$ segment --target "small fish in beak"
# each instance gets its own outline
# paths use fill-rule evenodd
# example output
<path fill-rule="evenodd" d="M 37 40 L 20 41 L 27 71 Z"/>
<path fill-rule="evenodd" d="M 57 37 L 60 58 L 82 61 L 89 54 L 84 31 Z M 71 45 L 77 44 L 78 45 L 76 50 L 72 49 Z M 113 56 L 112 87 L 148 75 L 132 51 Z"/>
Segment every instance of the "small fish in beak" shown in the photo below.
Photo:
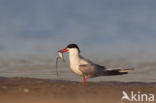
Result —
<path fill-rule="evenodd" d="M 60 49 L 58 52 L 58 58 L 59 58 L 64 62 L 65 62 L 63 53 Z"/>

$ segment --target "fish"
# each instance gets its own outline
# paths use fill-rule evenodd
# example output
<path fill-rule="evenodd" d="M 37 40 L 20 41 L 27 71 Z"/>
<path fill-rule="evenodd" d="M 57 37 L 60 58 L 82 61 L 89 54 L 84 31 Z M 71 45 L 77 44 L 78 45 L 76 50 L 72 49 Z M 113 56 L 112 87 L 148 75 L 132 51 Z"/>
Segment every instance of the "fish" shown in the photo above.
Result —
<path fill-rule="evenodd" d="M 58 57 L 64 62 L 65 62 L 63 52 L 62 51 L 58 51 Z"/>
<path fill-rule="evenodd" d="M 63 52 L 60 50 L 57 52 L 58 56 L 56 59 L 56 73 L 58 78 L 58 68 L 57 70 L 58 66 L 58 61 L 59 59 L 63 61 L 64 62 L 65 62 Z"/>

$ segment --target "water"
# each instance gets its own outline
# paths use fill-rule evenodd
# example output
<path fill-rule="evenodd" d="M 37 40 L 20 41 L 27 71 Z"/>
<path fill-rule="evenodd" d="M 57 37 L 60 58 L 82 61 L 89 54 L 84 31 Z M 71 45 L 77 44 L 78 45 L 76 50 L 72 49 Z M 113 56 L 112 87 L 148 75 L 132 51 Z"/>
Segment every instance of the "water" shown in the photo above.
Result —
<path fill-rule="evenodd" d="M 155 70 L 156 62 L 156 34 L 156 19 L 155 21 L 156 15 L 155 11 L 156 9 L 156 1 L 144 0 L 131 0 L 127 1 L 123 0 L 106 0 L 90 1 L 90 2 L 82 0 L 73 1 L 73 0 L 66 1 L 50 0 L 46 1 L 40 0 L 1 0 L 0 5 L 0 10 L 1 14 L 0 19 L 1 20 L 0 27 L 0 76 L 13 77 L 28 77 L 39 78 L 58 79 L 80 81 L 82 78 L 73 74 L 70 70 L 67 64 L 63 64 L 59 69 L 59 77 L 56 76 L 55 67 L 55 56 L 58 49 L 64 48 L 67 44 L 72 43 L 77 43 L 82 51 L 82 53 L 96 62 L 109 67 L 132 66 L 136 68 L 135 70 L 131 72 L 127 75 L 110 77 L 101 77 L 90 79 L 88 80 L 93 81 L 107 81 L 111 80 L 116 81 L 135 81 L 152 82 L 156 81 L 156 68 Z M 140 53 L 145 53 L 141 56 Z M 124 55 L 124 58 L 120 57 Z"/>
<path fill-rule="evenodd" d="M 65 63 L 59 62 L 58 67 L 59 75 L 57 78 L 55 64 L 55 59 L 50 57 L 38 56 L 32 56 L 20 57 L 20 58 L 15 56 L 9 57 L 1 56 L 0 63 L 0 76 L 7 77 L 30 77 L 34 78 L 51 79 L 65 80 L 74 81 L 82 81 L 82 77 L 80 77 L 76 75 L 70 70 L 68 66 L 69 62 Z M 143 82 L 156 82 L 156 71 L 155 66 L 156 68 L 156 62 L 152 61 L 144 62 L 137 61 L 129 58 L 130 59 L 124 58 L 115 58 L 117 59 L 107 58 L 109 59 L 102 60 L 94 59 L 95 62 L 110 68 L 120 67 L 122 66 L 126 67 L 127 66 L 131 66 L 135 67 L 135 70 L 130 72 L 126 75 L 118 76 L 100 77 L 88 79 L 88 81 L 95 81 L 93 82 L 102 81 L 122 81 L 126 82 L 130 81 L 132 82 L 136 81 Z M 92 58 L 91 55 L 90 58 Z"/>

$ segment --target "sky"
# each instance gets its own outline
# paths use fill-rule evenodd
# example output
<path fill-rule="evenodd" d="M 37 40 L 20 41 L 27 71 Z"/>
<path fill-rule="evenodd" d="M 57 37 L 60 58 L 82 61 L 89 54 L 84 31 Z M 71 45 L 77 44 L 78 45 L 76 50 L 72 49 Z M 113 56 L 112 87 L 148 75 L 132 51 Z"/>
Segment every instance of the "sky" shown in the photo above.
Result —
<path fill-rule="evenodd" d="M 33 55 L 37 54 L 42 55 L 54 55 L 58 49 L 64 48 L 67 44 L 71 43 L 75 43 L 79 45 L 82 50 L 85 54 L 88 52 L 96 54 L 97 53 L 105 53 L 105 55 L 118 55 L 140 53 L 144 53 L 147 55 L 151 54 L 156 55 L 156 12 L 155 14 L 156 6 L 156 0 L 0 0 L 0 53 L 15 54 L 26 54 Z"/>

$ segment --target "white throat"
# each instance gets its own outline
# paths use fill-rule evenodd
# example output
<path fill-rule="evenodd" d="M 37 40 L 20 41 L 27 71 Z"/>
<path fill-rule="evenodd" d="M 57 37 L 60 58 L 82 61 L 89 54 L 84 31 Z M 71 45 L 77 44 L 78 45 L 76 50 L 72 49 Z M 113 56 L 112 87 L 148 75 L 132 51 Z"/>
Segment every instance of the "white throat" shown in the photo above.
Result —
<path fill-rule="evenodd" d="M 70 49 L 69 50 L 69 55 L 70 67 L 72 68 L 76 68 L 76 65 L 77 67 L 80 63 L 79 52 L 77 48 L 72 48 Z"/>

